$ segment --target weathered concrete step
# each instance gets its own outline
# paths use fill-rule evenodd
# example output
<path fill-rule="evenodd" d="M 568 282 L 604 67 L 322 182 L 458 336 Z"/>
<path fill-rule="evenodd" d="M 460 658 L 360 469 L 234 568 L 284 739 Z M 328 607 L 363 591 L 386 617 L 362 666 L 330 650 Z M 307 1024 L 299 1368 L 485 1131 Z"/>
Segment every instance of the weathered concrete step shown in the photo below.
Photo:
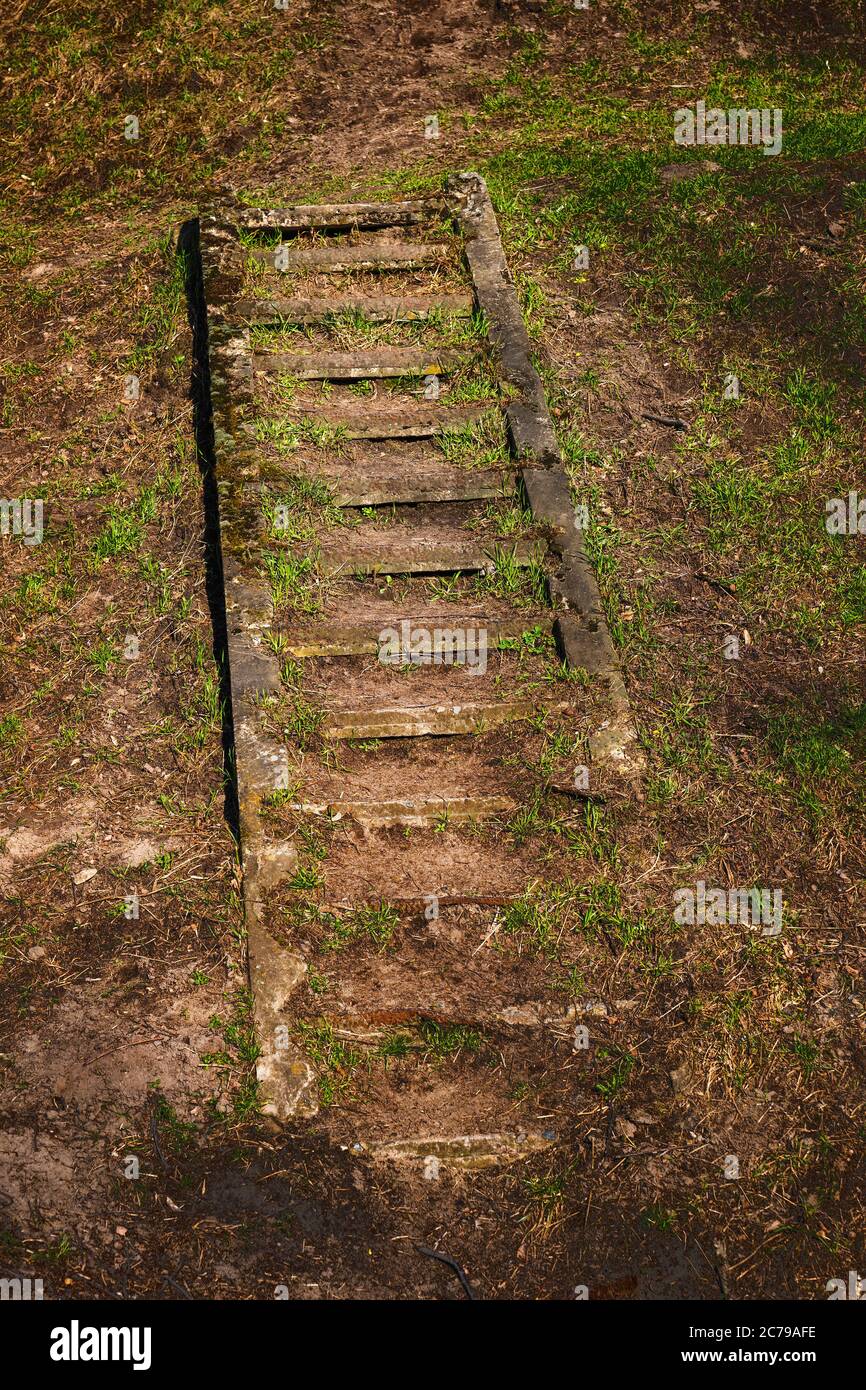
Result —
<path fill-rule="evenodd" d="M 232 220 L 236 226 L 245 230 L 266 229 L 285 231 L 324 228 L 335 230 L 370 229 L 379 227 L 417 225 L 441 215 L 444 210 L 444 201 L 439 199 L 379 203 L 375 202 L 344 204 L 301 205 L 285 208 L 263 209 L 241 206 L 232 211 Z"/>
<path fill-rule="evenodd" d="M 448 1029 L 430 1021 L 410 1033 L 397 1024 L 389 1039 L 393 1047 L 348 1045 L 352 1060 L 351 1092 L 344 1104 L 342 1100 L 320 1116 L 319 1124 L 333 1142 L 345 1143 L 347 1130 L 355 1139 L 349 1146 L 356 1154 L 369 1153 L 385 1161 L 416 1160 L 419 1168 L 436 1159 L 424 1176 L 436 1179 L 439 1163 L 472 1168 L 513 1161 L 556 1143 L 558 1136 L 548 1117 L 561 1109 L 565 1067 L 572 1068 L 574 1055 L 570 1047 L 545 1030 L 494 1030 Z M 320 1058 L 322 1036 L 334 1043 L 334 1032 L 320 1016 L 306 1022 L 316 1040 L 313 1051 Z M 526 1085 L 523 1099 L 515 1099 L 515 1086 Z"/>
<path fill-rule="evenodd" d="M 297 774 L 302 780 L 294 799 L 324 814 L 328 806 L 358 808 L 371 820 L 374 808 L 384 804 L 388 809 L 378 822 L 385 825 L 391 817 L 417 818 L 419 824 L 436 824 L 441 816 L 472 818 L 477 812 L 493 816 L 522 803 L 528 793 L 529 775 L 523 770 L 502 766 L 502 735 L 498 730 L 478 735 L 457 737 L 449 746 L 436 739 L 391 740 L 372 747 L 363 742 L 342 745 L 338 761 L 306 757 L 297 760 Z M 543 735 L 534 733 L 523 742 L 542 743 Z M 359 890 L 361 879 L 356 872 L 355 891 Z"/>
<path fill-rule="evenodd" d="M 551 614 L 530 614 L 505 620 L 496 620 L 475 616 L 466 618 L 458 610 L 440 615 L 434 611 L 421 617 L 391 616 L 376 625 L 340 626 L 324 625 L 304 632 L 289 634 L 285 650 L 296 658 L 376 655 L 380 651 L 382 630 L 389 628 L 399 629 L 400 622 L 408 621 L 412 629 L 423 625 L 431 629 L 431 651 L 433 655 L 441 655 L 458 650 L 461 640 L 465 646 L 466 634 L 475 631 L 485 631 L 488 648 L 497 649 L 500 640 L 519 639 L 523 633 L 536 626 L 551 627 Z"/>
<path fill-rule="evenodd" d="M 514 1133 L 502 1132 L 483 1134 L 413 1136 L 392 1140 L 366 1142 L 359 1139 L 349 1146 L 354 1154 L 368 1157 L 374 1161 L 417 1165 L 427 1179 L 435 1179 L 439 1168 L 462 1170 L 475 1170 L 499 1166 L 507 1166 L 550 1148 L 557 1142 L 557 1135 L 553 1130 L 537 1131 Z"/>
<path fill-rule="evenodd" d="M 437 463 L 420 473 L 403 470 L 350 476 L 322 471 L 320 476 L 332 485 L 338 506 L 380 506 L 421 502 L 469 501 L 502 496 L 515 491 L 516 475 L 513 469 L 488 468 L 466 469 Z"/>
<path fill-rule="evenodd" d="M 372 323 L 398 323 L 422 321 L 435 314 L 455 318 L 469 318 L 473 312 L 474 299 L 471 293 L 448 293 L 425 295 L 370 295 L 346 293 L 337 293 L 328 297 L 292 297 L 274 296 L 264 299 L 243 299 L 237 305 L 237 318 L 252 325 L 264 325 L 282 322 L 299 325 L 311 325 L 325 323 L 340 315 L 357 314 Z"/>
<path fill-rule="evenodd" d="M 302 271 L 308 273 L 340 273 L 356 271 L 380 271 L 413 269 L 440 264 L 447 258 L 448 248 L 443 244 L 378 241 L 370 243 L 321 246 L 299 245 L 293 242 L 284 243 L 273 249 L 252 248 L 247 252 L 253 260 L 279 272 Z"/>
<path fill-rule="evenodd" d="M 423 827 L 444 823 L 450 824 L 485 820 L 513 813 L 517 804 L 511 797 L 503 795 L 464 796 L 432 793 L 403 799 L 385 800 L 337 800 L 321 803 L 294 803 L 292 809 L 303 815 L 326 817 L 332 820 L 347 817 L 372 827 L 398 826 Z"/>
<path fill-rule="evenodd" d="M 536 1030 L 544 1029 L 559 1037 L 571 1037 L 581 1018 L 591 1016 L 579 1005 L 558 1005 L 547 999 L 537 999 L 503 1005 L 500 1000 L 480 1009 L 472 1003 L 462 1005 L 458 1000 L 445 1007 L 435 1003 L 413 1007 L 385 1006 L 359 1011 L 325 1009 L 321 1015 L 339 1037 L 373 1044 L 387 1035 L 390 1029 L 404 1025 L 408 1029 L 416 1029 L 430 1022 L 445 1027 L 463 1027 Z"/>
<path fill-rule="evenodd" d="M 453 908 L 489 909 L 506 906 L 518 900 L 523 895 L 515 889 L 509 893 L 491 894 L 468 893 L 455 895 L 444 894 L 415 896 L 401 896 L 397 893 L 384 894 L 380 892 L 368 897 L 354 896 L 351 900 L 326 898 L 317 898 L 317 906 L 321 912 L 340 916 L 356 909 L 360 906 L 379 906 L 385 900 L 402 915 L 410 915 L 424 912 L 430 905 L 431 897 L 436 897 L 437 913 Z M 433 1018 L 438 1016 L 435 1010 L 417 1008 L 403 1013 L 404 1018 Z M 381 1022 L 395 1021 L 389 1014 L 388 1018 L 376 1014 L 376 1021 Z"/>
<path fill-rule="evenodd" d="M 320 903 L 406 901 L 401 911 L 415 915 L 421 926 L 423 907 L 413 907 L 413 895 L 418 895 L 424 906 L 436 899 L 443 919 L 447 914 L 446 900 L 466 903 L 487 896 L 498 906 L 523 894 L 530 882 L 550 877 L 550 864 L 544 859 L 546 845 L 530 840 L 518 845 L 492 821 L 469 836 L 459 824 L 444 830 L 430 826 L 406 836 L 400 828 L 382 827 L 371 829 L 346 818 L 335 826 L 329 836 L 329 854 L 319 867 L 322 877 L 317 899 Z M 456 908 L 457 931 L 446 921 L 447 932 L 438 938 L 437 955 L 451 951 L 458 964 L 475 955 L 476 962 L 485 967 L 472 978 L 482 981 L 485 998 L 492 993 L 487 983 L 490 969 L 503 965 L 503 952 L 478 949 L 490 930 L 496 909 Z M 413 968 L 403 949 L 386 963 L 380 956 L 371 965 L 371 979 L 378 993 L 373 998 L 395 997 L 387 973 L 405 984 Z M 429 939 L 437 924 L 424 924 L 415 969 L 426 977 L 413 1000 L 430 1002 L 429 972 L 431 967 Z M 521 968 L 520 987 L 542 994 L 544 986 L 529 984 L 525 960 Z M 455 968 L 449 975 L 460 982 L 461 1000 L 466 1003 L 463 972 Z M 332 791 L 312 790 L 310 797 L 340 796 L 339 785 Z M 389 799 L 402 795 L 398 784 L 396 792 L 387 787 L 384 796 Z M 452 794 L 478 793 L 478 789 L 463 787 Z M 359 786 L 349 797 L 370 796 Z M 493 786 L 496 793 L 506 795 L 510 789 Z M 516 995 L 509 982 L 507 1003 Z M 429 784 L 436 787 L 435 772 L 430 771 Z M 371 754 L 373 760 L 387 749 Z"/>
<path fill-rule="evenodd" d="M 512 540 L 473 534 L 453 537 L 422 535 L 404 538 L 381 533 L 367 538 L 349 537 L 342 541 L 327 541 L 321 546 L 319 571 L 325 576 L 351 575 L 420 574 L 490 571 L 494 569 L 497 550 L 509 555 L 518 566 L 527 566 L 544 554 L 545 542 L 539 534 L 534 533 Z"/>
<path fill-rule="evenodd" d="M 572 702 L 516 698 L 502 701 L 471 701 L 463 704 L 413 705 L 392 705 L 366 709 L 330 710 L 319 727 L 324 736 L 339 739 L 374 739 L 470 734 L 497 727 L 509 722 L 531 718 L 543 704 L 547 710 L 570 709 Z"/>
<path fill-rule="evenodd" d="M 314 454 L 289 463 L 268 457 L 262 467 L 262 481 L 276 494 L 282 486 L 294 484 L 299 477 L 322 482 L 329 488 L 337 505 L 362 507 L 423 502 L 460 502 L 515 495 L 517 472 L 509 467 L 466 468 L 444 462 L 439 451 L 423 442 L 406 441 L 393 445 L 388 455 L 346 451 L 336 458 Z"/>
<path fill-rule="evenodd" d="M 541 946 L 554 946 L 569 960 L 586 916 L 580 886 L 567 878 L 568 863 L 545 857 L 545 846 L 532 852 L 492 825 L 441 831 L 365 830 L 341 822 L 328 839 L 337 864 L 322 864 L 327 881 L 314 892 L 316 918 L 305 923 L 303 953 L 309 969 L 328 976 L 328 989 L 316 999 L 316 1010 L 338 1034 L 377 1044 L 384 1032 L 407 1025 L 413 1046 L 424 1041 L 425 1024 L 495 1032 L 501 1044 L 521 1043 L 537 1032 L 576 1043 L 575 1026 L 619 1012 L 619 1007 L 563 993 L 563 973 Z M 408 887 L 421 897 L 403 897 Z"/>
<path fill-rule="evenodd" d="M 312 422 L 343 433 L 347 439 L 367 439 L 428 438 L 446 431 L 459 430 L 482 419 L 498 403 L 491 401 L 483 404 L 454 406 L 420 404 L 386 408 L 370 408 L 312 407 L 291 412 L 287 418 Z"/>
<path fill-rule="evenodd" d="M 431 593 L 431 580 L 424 575 L 401 578 L 399 597 L 389 586 L 379 585 L 365 577 L 344 580 L 332 595 L 323 595 L 323 613 L 305 620 L 296 615 L 279 620 L 279 625 L 288 638 L 330 622 L 344 626 L 364 625 L 379 632 L 418 614 L 425 615 L 426 624 L 446 628 L 452 625 L 450 615 L 458 614 L 467 619 L 503 624 L 524 619 L 526 632 L 538 625 L 549 628 L 557 613 L 545 603 L 533 604 L 531 608 L 516 608 L 508 598 L 481 590 L 473 573 L 453 582 L 453 598 L 437 597 Z"/>
<path fill-rule="evenodd" d="M 499 930 L 502 913 L 487 910 L 486 917 L 494 920 L 486 932 L 461 933 L 455 923 L 466 920 L 467 912 L 449 911 L 444 899 L 439 899 L 437 917 L 395 931 L 388 941 L 388 961 L 383 961 L 380 943 L 372 941 L 347 955 L 327 951 L 308 960 L 317 970 L 327 959 L 329 990 L 323 998 L 320 1017 L 339 1038 L 375 1047 L 396 1030 L 405 1033 L 408 1051 L 423 1049 L 426 1024 L 443 1028 L 466 1028 L 492 1034 L 504 1045 L 542 1031 L 548 1038 L 578 1043 L 577 1028 L 597 1029 L 602 1019 L 619 1020 L 618 1008 L 596 999 L 570 1003 L 550 995 L 549 980 L 546 995 L 528 996 L 526 978 L 532 967 L 518 945 L 505 939 Z M 345 909 L 321 903 L 317 906 L 342 922 L 350 921 Z M 463 950 L 448 949 L 456 937 L 460 938 Z M 473 936 L 478 934 L 479 944 L 472 949 Z M 392 898 L 387 906 L 399 907 Z"/>
<path fill-rule="evenodd" d="M 360 380 L 417 376 L 440 376 L 468 361 L 467 355 L 452 350 L 430 351 L 413 347 L 391 347 L 368 350 L 301 352 L 257 352 L 253 358 L 254 371 L 286 373 L 300 380 Z"/>

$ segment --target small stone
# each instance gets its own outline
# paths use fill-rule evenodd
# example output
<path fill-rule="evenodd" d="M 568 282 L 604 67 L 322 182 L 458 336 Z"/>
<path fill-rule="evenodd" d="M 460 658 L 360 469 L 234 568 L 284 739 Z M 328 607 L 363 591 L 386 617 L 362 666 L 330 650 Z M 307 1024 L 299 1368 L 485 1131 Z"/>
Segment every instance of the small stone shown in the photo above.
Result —
<path fill-rule="evenodd" d="M 524 1003 L 526 1004 L 509 1006 L 502 1010 L 500 1017 L 504 1023 L 514 1026 L 531 1026 L 539 1024 L 539 1006 L 533 1003 Z"/>
<path fill-rule="evenodd" d="M 47 954 L 46 948 L 42 946 L 37 945 L 30 948 L 27 953 L 28 958 L 35 961 L 43 959 Z"/>
<path fill-rule="evenodd" d="M 41 278 L 54 272 L 57 268 L 55 264 L 48 262 L 38 262 L 22 272 L 22 278 L 31 281 Z"/>
<path fill-rule="evenodd" d="M 602 1000 L 591 1000 L 577 1006 L 577 1012 L 581 1014 L 599 1017 L 606 1017 L 609 1012 L 607 1005 Z"/>
<path fill-rule="evenodd" d="M 670 184 L 696 178 L 704 174 L 718 171 L 721 167 L 718 162 L 710 160 L 700 160 L 696 161 L 680 162 L 664 167 L 661 171 L 661 178 L 664 183 Z"/>

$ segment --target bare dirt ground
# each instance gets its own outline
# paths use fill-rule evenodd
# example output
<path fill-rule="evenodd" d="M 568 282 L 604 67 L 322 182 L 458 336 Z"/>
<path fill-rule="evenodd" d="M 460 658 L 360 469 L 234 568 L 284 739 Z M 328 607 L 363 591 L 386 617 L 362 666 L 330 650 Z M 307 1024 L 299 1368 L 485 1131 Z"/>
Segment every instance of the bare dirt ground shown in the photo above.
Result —
<path fill-rule="evenodd" d="M 437 1298 L 463 1296 L 452 1272 L 416 1253 L 416 1241 L 452 1254 L 484 1298 L 563 1298 L 584 1284 L 593 1298 L 822 1298 L 827 1280 L 864 1267 L 863 716 L 864 536 L 827 541 L 823 500 L 862 488 L 866 259 L 863 5 L 594 4 L 590 7 L 475 0 L 302 4 L 62 5 L 51 0 L 7 13 L 1 267 L 5 302 L 0 394 L 0 497 L 42 497 L 47 531 L 40 546 L 0 537 L 0 1274 L 43 1276 L 47 1297 L 273 1298 Z M 488 177 L 576 486 L 597 514 L 596 560 L 653 773 L 645 806 L 627 808 L 587 855 L 588 873 L 615 887 L 623 936 L 586 942 L 586 1001 L 598 1001 L 598 1045 L 580 1107 L 562 1097 L 560 1149 L 502 1173 L 404 1182 L 303 1131 L 276 1134 L 257 1116 L 230 783 L 225 766 L 213 536 L 195 438 L 196 382 L 179 230 L 216 191 L 232 189 L 269 203 L 425 191 L 446 173 L 476 166 Z M 715 92 L 721 105 L 777 105 L 792 112 L 790 153 L 778 161 L 725 150 L 681 181 L 671 111 Z M 787 926 L 780 942 L 754 940 L 736 926 L 671 929 L 673 890 L 697 882 L 783 888 Z M 590 245 L 592 271 L 577 279 L 569 269 L 574 241 Z M 725 372 L 745 383 L 736 406 L 720 397 Z M 645 419 L 646 412 L 684 419 L 686 432 Z M 424 140 L 424 116 L 439 113 L 440 139 Z M 141 399 L 123 400 L 127 375 L 140 377 Z M 140 140 L 123 139 L 127 114 L 140 118 Z M 729 634 L 742 644 L 737 662 L 720 655 Z M 725 1178 L 724 1156 L 737 1157 L 740 1179 Z"/>

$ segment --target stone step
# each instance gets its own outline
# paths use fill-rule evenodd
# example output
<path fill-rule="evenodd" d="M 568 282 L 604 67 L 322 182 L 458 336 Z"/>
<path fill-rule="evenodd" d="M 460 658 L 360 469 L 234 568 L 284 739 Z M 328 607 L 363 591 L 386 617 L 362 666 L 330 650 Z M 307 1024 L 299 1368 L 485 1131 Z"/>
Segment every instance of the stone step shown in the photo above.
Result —
<path fill-rule="evenodd" d="M 405 617 L 392 613 L 376 625 L 343 626 L 323 624 L 307 631 L 290 633 L 284 650 L 296 658 L 327 656 L 339 657 L 377 655 L 381 647 L 380 634 L 388 628 L 400 628 L 401 622 L 408 622 L 411 630 L 423 626 L 431 629 L 431 653 L 437 655 L 457 650 L 459 642 L 454 633 L 485 632 L 488 649 L 497 649 L 500 641 L 518 640 L 522 634 L 537 626 L 551 627 L 550 613 L 530 613 L 510 619 L 488 619 L 476 616 L 466 617 L 457 611 L 441 614 L 434 611 L 423 616 Z"/>
<path fill-rule="evenodd" d="M 466 735 L 491 729 L 509 722 L 531 718 L 542 703 L 550 710 L 569 708 L 571 702 L 540 700 L 529 698 L 513 698 L 495 702 L 469 701 L 463 704 L 437 705 L 411 704 L 382 706 L 371 708 L 328 710 L 320 726 L 322 736 L 338 739 L 380 739 L 431 736 Z"/>
<path fill-rule="evenodd" d="M 464 469 L 444 464 L 425 467 L 423 474 L 406 469 L 352 476 L 343 471 L 333 472 L 323 470 L 320 476 L 333 487 L 336 504 L 342 506 L 382 506 L 426 502 L 468 501 L 502 496 L 515 492 L 516 476 L 514 470 L 503 468 Z"/>
<path fill-rule="evenodd" d="M 315 406 L 287 412 L 287 418 L 297 423 L 302 421 L 325 427 L 332 432 L 343 434 L 347 440 L 364 439 L 416 439 L 433 437 L 444 432 L 460 430 L 483 419 L 496 402 L 474 405 L 416 404 L 388 407 L 356 405 L 340 407 Z"/>
<path fill-rule="evenodd" d="M 456 536 L 419 534 L 416 538 L 393 536 L 381 532 L 363 539 L 355 534 L 340 541 L 324 540 L 320 553 L 320 571 L 324 576 L 356 575 L 438 574 L 443 573 L 493 571 L 497 550 L 504 552 L 519 566 L 527 566 L 544 554 L 544 538 L 537 532 L 513 539 L 487 536 L 472 533 Z"/>
<path fill-rule="evenodd" d="M 333 824 L 317 826 L 327 848 L 327 856 L 317 864 L 319 887 L 304 891 L 304 901 L 323 909 L 334 905 L 340 911 L 352 904 L 387 902 L 397 907 L 405 926 L 413 924 L 421 928 L 420 952 L 428 958 L 411 965 L 402 954 L 393 966 L 404 979 L 413 971 L 436 970 L 436 959 L 448 943 L 456 961 L 473 955 L 487 936 L 496 913 L 492 909 L 522 897 L 532 885 L 551 880 L 551 868 L 542 839 L 532 837 L 520 843 L 493 821 L 467 835 L 459 822 L 447 828 L 421 827 L 407 836 L 401 828 L 363 826 L 348 817 Z M 477 786 L 444 786 L 446 799 L 482 795 Z M 441 930 L 425 922 L 424 909 L 434 900 L 442 917 Z M 398 775 L 383 790 L 383 799 L 394 800 L 401 796 Z M 481 952 L 479 960 L 498 969 L 503 962 L 499 954 Z M 531 984 L 525 967 L 520 985 L 543 994 L 540 983 Z M 430 1001 L 431 990 L 425 986 L 411 1002 Z M 373 765 L 387 750 L 387 746 L 362 759 Z M 347 799 L 359 799 L 365 782 L 360 780 Z M 327 800 L 318 786 L 309 793 L 309 799 Z M 510 788 L 494 785 L 494 794 L 507 797 Z M 389 961 L 380 960 L 384 983 Z M 430 956 L 433 935 L 438 949 Z M 432 767 L 426 775 L 431 780 L 436 774 Z M 346 749 L 347 758 L 358 751 Z M 563 874 L 567 874 L 567 864 L 560 865 Z M 458 910 L 450 914 L 449 902 Z"/>
<path fill-rule="evenodd" d="M 433 315 L 464 319 L 471 316 L 474 306 L 472 293 L 381 295 L 342 292 L 327 296 L 293 297 L 276 295 L 260 299 L 244 299 L 237 304 L 238 319 L 252 325 L 269 325 L 283 323 L 298 325 L 326 324 L 336 317 L 349 314 L 361 315 L 369 323 L 399 323 L 423 321 Z"/>
<path fill-rule="evenodd" d="M 414 1135 L 392 1140 L 367 1142 L 358 1139 L 349 1146 L 353 1154 L 366 1157 L 374 1161 L 416 1166 L 427 1180 L 436 1180 L 440 1170 L 475 1171 L 487 1168 L 508 1166 L 551 1148 L 557 1143 L 557 1136 L 554 1130 L 455 1135 Z"/>
<path fill-rule="evenodd" d="M 450 824 L 484 820 L 513 814 L 518 804 L 513 798 L 502 795 L 483 795 L 467 796 L 430 792 L 393 800 L 371 799 L 337 799 L 326 802 L 296 802 L 291 807 L 301 815 L 321 817 L 329 819 L 348 817 L 367 826 L 376 827 L 384 826 L 425 827 L 443 823 Z"/>
<path fill-rule="evenodd" d="M 391 226 L 413 226 L 427 222 L 437 216 L 441 216 L 445 206 L 442 200 L 406 200 L 395 202 L 374 202 L 343 204 L 300 205 L 284 208 L 262 209 L 238 205 L 232 212 L 231 219 L 235 226 L 245 230 L 305 230 L 321 228 L 335 230 L 370 229 Z"/>
<path fill-rule="evenodd" d="M 448 257 L 448 248 L 443 244 L 379 241 L 366 243 L 349 243 L 338 246 L 299 244 L 295 242 L 284 242 L 274 249 L 249 248 L 247 254 L 256 262 L 278 272 L 339 273 L 358 271 L 381 271 L 414 269 L 443 263 Z"/>
<path fill-rule="evenodd" d="M 439 376 L 467 362 L 467 355 L 451 350 L 430 350 L 414 347 L 385 347 L 367 350 L 279 352 L 256 352 L 253 357 L 254 372 L 284 373 L 300 380 L 362 380 L 416 376 Z"/>

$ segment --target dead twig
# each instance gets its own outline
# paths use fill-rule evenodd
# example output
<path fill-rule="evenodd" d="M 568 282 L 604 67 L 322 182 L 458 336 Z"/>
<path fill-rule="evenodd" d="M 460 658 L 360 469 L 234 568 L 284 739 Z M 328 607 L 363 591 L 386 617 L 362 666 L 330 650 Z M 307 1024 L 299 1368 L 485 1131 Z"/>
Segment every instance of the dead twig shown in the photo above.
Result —
<path fill-rule="evenodd" d="M 687 430 L 689 426 L 687 422 L 678 417 L 664 415 L 649 411 L 641 411 L 641 418 L 652 421 L 668 427 L 674 428 L 678 430 Z"/>
<path fill-rule="evenodd" d="M 414 1242 L 414 1247 L 420 1254 L 438 1261 L 446 1265 L 456 1273 L 469 1300 L 477 1301 L 478 1297 L 471 1285 L 463 1269 L 452 1257 Z"/>

